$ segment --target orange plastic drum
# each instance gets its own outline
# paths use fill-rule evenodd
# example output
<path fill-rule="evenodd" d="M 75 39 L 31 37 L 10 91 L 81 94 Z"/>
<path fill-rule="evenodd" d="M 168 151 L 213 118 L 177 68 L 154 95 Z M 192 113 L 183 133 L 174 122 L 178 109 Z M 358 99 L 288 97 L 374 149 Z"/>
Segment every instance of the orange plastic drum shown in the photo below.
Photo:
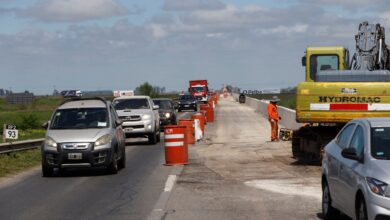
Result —
<path fill-rule="evenodd" d="M 186 140 L 187 138 L 186 126 L 171 126 L 169 125 L 164 127 L 164 131 L 165 153 L 166 165 L 179 165 L 188 164 L 188 144 Z"/>
<path fill-rule="evenodd" d="M 205 129 L 205 117 L 204 113 L 197 113 L 193 115 L 192 114 L 192 118 L 193 120 L 198 119 L 199 121 L 200 126 L 202 133 L 202 135 L 204 135 Z"/>
<path fill-rule="evenodd" d="M 192 119 L 180 119 L 178 125 L 181 126 L 186 126 L 187 130 L 186 129 L 187 137 L 187 143 L 190 144 L 195 144 L 195 131 L 194 120 Z"/>

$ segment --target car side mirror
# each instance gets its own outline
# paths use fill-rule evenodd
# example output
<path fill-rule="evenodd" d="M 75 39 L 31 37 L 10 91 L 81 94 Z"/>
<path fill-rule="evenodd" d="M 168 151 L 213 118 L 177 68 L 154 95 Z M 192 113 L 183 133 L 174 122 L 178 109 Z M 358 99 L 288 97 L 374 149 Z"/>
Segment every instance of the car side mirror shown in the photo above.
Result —
<path fill-rule="evenodd" d="M 119 126 L 123 124 L 123 121 L 121 119 L 117 119 L 115 120 L 116 126 Z"/>
<path fill-rule="evenodd" d="M 45 122 L 40 126 L 46 130 L 48 129 L 50 122 L 51 121 L 47 121 Z"/>
<path fill-rule="evenodd" d="M 159 109 L 159 105 L 154 105 L 153 108 L 153 110 L 158 110 Z"/>
<path fill-rule="evenodd" d="M 306 56 L 303 56 L 301 60 L 302 64 L 302 66 L 306 66 Z"/>
<path fill-rule="evenodd" d="M 363 158 L 358 156 L 355 148 L 346 148 L 344 149 L 343 149 L 341 153 L 343 157 L 348 159 L 355 160 L 359 162 L 363 162 Z"/>

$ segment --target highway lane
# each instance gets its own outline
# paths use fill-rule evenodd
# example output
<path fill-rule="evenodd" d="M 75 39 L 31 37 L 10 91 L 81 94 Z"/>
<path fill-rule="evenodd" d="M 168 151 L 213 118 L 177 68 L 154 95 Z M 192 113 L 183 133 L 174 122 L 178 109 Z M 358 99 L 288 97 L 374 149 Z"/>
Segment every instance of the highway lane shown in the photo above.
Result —
<path fill-rule="evenodd" d="M 34 169 L 24 177 L 6 184 L 0 184 L 0 219 L 146 219 L 150 213 L 164 188 L 165 182 L 173 167 L 164 166 L 164 147 L 162 142 L 155 145 L 149 145 L 145 142 L 132 142 L 126 148 L 127 163 L 125 169 L 119 171 L 118 175 L 107 175 L 103 169 L 83 170 L 71 170 L 51 178 L 42 178 L 40 169 Z M 179 113 L 180 118 L 187 118 L 192 113 Z"/>

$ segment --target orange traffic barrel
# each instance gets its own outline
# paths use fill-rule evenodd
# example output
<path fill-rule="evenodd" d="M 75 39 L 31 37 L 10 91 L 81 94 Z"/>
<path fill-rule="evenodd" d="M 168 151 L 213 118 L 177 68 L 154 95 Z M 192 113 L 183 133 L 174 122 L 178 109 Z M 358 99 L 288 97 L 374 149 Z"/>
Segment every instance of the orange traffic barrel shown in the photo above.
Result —
<path fill-rule="evenodd" d="M 164 127 L 164 131 L 165 153 L 166 165 L 179 165 L 188 164 L 188 144 L 186 140 L 187 138 L 186 126 L 177 126 L 169 125 Z"/>
<path fill-rule="evenodd" d="M 192 115 L 192 119 L 195 120 L 195 119 L 199 120 L 200 127 L 202 132 L 202 135 L 204 135 L 205 129 L 205 118 L 204 114 L 200 113 L 195 113 L 197 114 Z"/>
<path fill-rule="evenodd" d="M 207 124 L 207 120 L 206 116 L 207 110 L 200 110 L 200 114 L 203 116 L 204 120 L 204 124 L 206 125 Z"/>
<path fill-rule="evenodd" d="M 214 122 L 214 111 L 213 107 L 208 104 L 201 104 L 200 107 L 201 110 L 206 110 L 206 122 Z"/>
<path fill-rule="evenodd" d="M 190 144 L 195 144 L 195 129 L 194 120 L 192 119 L 180 119 L 178 125 L 181 126 L 186 126 L 187 138 L 187 143 Z"/>

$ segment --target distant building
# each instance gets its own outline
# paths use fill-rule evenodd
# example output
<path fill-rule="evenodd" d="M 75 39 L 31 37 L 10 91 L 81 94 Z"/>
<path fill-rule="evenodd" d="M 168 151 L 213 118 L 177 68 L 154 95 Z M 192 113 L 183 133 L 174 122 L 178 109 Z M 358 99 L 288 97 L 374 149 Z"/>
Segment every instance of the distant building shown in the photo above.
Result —
<path fill-rule="evenodd" d="M 6 95 L 6 99 L 8 103 L 13 104 L 27 105 L 32 103 L 34 99 L 34 94 L 27 91 L 26 91 L 22 93 L 10 93 Z"/>

